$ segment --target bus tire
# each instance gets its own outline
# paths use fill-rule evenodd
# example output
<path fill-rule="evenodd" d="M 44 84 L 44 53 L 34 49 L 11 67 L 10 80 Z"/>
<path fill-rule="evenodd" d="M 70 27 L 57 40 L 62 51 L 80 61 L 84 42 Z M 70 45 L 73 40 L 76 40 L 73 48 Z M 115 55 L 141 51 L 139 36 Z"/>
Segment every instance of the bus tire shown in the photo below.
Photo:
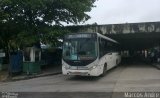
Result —
<path fill-rule="evenodd" d="M 103 76 L 104 76 L 106 72 L 107 68 L 107 63 L 105 63 L 103 69 L 102 77 Z"/>
<path fill-rule="evenodd" d="M 118 65 L 118 59 L 116 59 L 116 65 Z"/>

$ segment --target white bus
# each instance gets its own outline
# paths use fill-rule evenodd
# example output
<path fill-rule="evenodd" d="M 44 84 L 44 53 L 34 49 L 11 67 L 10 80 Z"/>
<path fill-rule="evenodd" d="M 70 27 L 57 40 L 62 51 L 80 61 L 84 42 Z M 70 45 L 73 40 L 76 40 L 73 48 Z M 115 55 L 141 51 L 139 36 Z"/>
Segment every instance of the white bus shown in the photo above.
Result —
<path fill-rule="evenodd" d="M 118 49 L 119 43 L 116 41 L 112 39 L 102 35 L 98 33 L 78 33 L 76 34 L 69 34 L 64 36 L 63 48 L 62 59 L 62 73 L 65 75 L 71 75 L 90 76 L 98 76 L 102 75 L 108 70 L 114 67 L 120 63 L 121 59 L 121 57 L 118 51 Z"/>

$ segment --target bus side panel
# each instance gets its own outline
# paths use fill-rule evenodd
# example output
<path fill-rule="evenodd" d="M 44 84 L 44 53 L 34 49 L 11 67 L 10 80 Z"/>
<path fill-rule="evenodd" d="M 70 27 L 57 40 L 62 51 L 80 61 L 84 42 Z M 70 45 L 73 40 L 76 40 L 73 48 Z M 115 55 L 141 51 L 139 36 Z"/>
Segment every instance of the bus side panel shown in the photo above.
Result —
<path fill-rule="evenodd" d="M 99 66 L 100 65 L 104 67 L 105 64 L 107 64 L 107 70 L 108 70 L 116 66 L 120 63 L 121 59 L 120 55 L 117 54 L 119 53 L 114 53 L 116 52 L 107 54 L 100 58 L 99 62 Z M 102 71 L 103 73 L 103 70 Z"/>
<path fill-rule="evenodd" d="M 108 55 L 108 54 L 105 55 L 99 59 L 99 64 L 100 66 L 104 67 L 105 64 L 107 64 L 107 70 L 110 69 L 112 65 L 112 59 L 111 59 L 111 55 Z M 103 70 L 102 70 L 102 73 L 103 73 Z M 104 69 L 102 68 L 102 69 Z"/>
<path fill-rule="evenodd" d="M 112 66 L 113 67 L 117 66 L 121 61 L 121 57 L 118 52 L 114 52 L 113 54 L 112 52 L 112 57 L 113 61 Z"/>

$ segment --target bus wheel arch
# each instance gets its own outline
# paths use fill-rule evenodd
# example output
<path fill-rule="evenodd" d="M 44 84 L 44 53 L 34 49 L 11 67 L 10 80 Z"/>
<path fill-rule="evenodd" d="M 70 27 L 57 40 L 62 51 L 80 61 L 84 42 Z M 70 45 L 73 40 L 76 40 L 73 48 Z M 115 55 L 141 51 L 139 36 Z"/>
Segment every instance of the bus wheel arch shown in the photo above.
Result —
<path fill-rule="evenodd" d="M 105 63 L 103 68 L 103 72 L 102 74 L 103 76 L 106 72 L 107 68 L 107 63 Z"/>
<path fill-rule="evenodd" d="M 116 59 L 116 66 L 118 63 L 118 59 Z"/>

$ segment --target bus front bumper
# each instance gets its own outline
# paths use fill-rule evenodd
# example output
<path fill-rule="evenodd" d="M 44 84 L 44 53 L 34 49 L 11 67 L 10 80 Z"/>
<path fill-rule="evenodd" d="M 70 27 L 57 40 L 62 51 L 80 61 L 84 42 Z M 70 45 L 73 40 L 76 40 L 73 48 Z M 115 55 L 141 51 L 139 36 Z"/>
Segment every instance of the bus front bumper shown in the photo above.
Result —
<path fill-rule="evenodd" d="M 74 75 L 87 76 L 98 76 L 102 74 L 102 73 L 99 68 L 91 69 L 83 70 L 79 70 L 67 69 L 63 67 L 62 66 L 62 71 L 63 75 Z"/>

